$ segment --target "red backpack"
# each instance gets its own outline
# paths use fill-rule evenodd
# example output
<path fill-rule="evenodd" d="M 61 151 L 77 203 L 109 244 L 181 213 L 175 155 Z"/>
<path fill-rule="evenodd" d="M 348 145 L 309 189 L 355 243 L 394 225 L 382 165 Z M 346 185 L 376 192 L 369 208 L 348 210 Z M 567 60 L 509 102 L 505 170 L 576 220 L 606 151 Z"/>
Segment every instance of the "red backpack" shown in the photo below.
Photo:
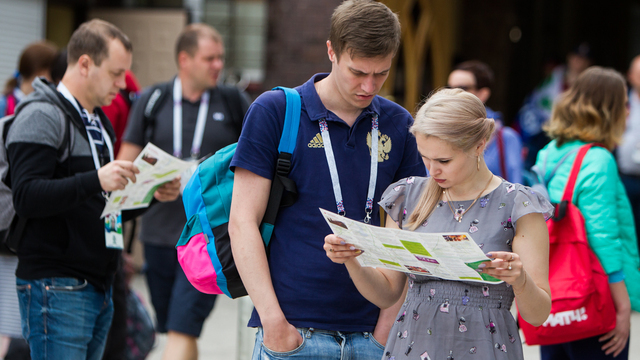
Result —
<path fill-rule="evenodd" d="M 527 344 L 532 345 L 550 345 L 568 342 L 604 334 L 616 326 L 616 312 L 609 286 L 608 279 L 598 259 L 588 244 L 584 218 L 579 210 L 572 202 L 574 189 L 584 156 L 594 144 L 586 144 L 580 148 L 576 156 L 561 202 L 557 206 L 553 217 L 547 221 L 550 245 L 549 262 L 549 279 L 552 302 L 552 308 L 548 319 L 543 325 L 535 327 L 528 323 L 518 314 L 519 322 Z"/>

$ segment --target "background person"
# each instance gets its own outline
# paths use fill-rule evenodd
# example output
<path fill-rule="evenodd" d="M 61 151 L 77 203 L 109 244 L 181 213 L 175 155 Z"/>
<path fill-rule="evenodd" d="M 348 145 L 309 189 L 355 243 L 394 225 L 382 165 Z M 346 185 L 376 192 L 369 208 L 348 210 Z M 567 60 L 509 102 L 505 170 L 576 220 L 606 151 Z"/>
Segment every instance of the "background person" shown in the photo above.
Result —
<path fill-rule="evenodd" d="M 631 309 L 640 310 L 640 279 L 638 251 L 630 204 L 619 176 L 615 159 L 610 152 L 620 140 L 624 130 L 627 112 L 625 106 L 627 97 L 624 78 L 614 70 L 597 67 L 591 67 L 581 74 L 570 88 L 557 99 L 549 124 L 544 129 L 552 141 L 540 151 L 536 164 L 541 167 L 546 158 L 547 173 L 551 172 L 564 155 L 587 143 L 599 143 L 606 146 L 590 148 L 585 157 L 575 187 L 573 203 L 578 207 L 584 218 L 588 242 L 609 278 L 609 284 L 616 310 L 616 328 L 606 334 L 562 344 L 541 346 L 541 356 L 543 360 L 567 359 L 627 359 Z M 549 181 L 548 188 L 551 201 L 555 203 L 560 202 L 575 156 L 571 154 Z"/>
<path fill-rule="evenodd" d="M 15 76 L 6 82 L 0 102 L 0 117 L 13 114 L 18 103 L 27 95 L 33 91 L 32 82 L 37 77 L 44 77 L 51 81 L 51 68 L 56 56 L 57 48 L 52 43 L 45 41 L 31 43 L 21 53 L 18 64 L 18 70 Z"/>
<path fill-rule="evenodd" d="M 179 35 L 176 45 L 177 76 L 170 82 L 155 85 L 145 91 L 132 107 L 118 159 L 134 160 L 148 141 L 180 158 L 195 160 L 237 141 L 241 131 L 243 118 L 249 103 L 237 88 L 217 84 L 224 66 L 225 49 L 221 35 L 213 28 L 204 24 L 190 24 Z M 182 201 L 179 197 L 176 201 L 159 204 L 144 214 L 141 223 L 140 239 L 143 243 L 146 268 L 145 272 L 153 306 L 156 313 L 157 331 L 168 334 L 163 358 L 168 360 L 187 359 L 198 359 L 197 341 L 204 322 L 213 308 L 216 296 L 199 292 L 190 284 L 178 262 L 175 245 L 187 221 Z M 151 137 L 147 136 L 149 129 L 144 113 L 150 98 L 156 89 L 161 89 L 165 94 L 156 105 L 157 111 L 151 120 L 154 124 Z M 181 146 L 176 147 L 176 140 L 181 141 Z M 199 124 L 203 125 L 203 130 L 198 132 Z M 174 117 L 175 111 L 179 114 L 179 118 Z M 181 134 L 174 131 L 177 126 Z"/>
<path fill-rule="evenodd" d="M 524 169 L 530 169 L 535 162 L 538 151 L 550 141 L 543 130 L 543 126 L 550 118 L 553 104 L 558 96 L 570 87 L 580 74 L 593 63 L 593 57 L 591 46 L 584 41 L 567 54 L 566 65 L 559 65 L 555 67 L 550 75 L 535 89 L 527 97 L 518 113 L 516 122 L 522 137 L 524 148 Z"/>
<path fill-rule="evenodd" d="M 491 88 L 494 78 L 493 72 L 487 64 L 476 60 L 472 60 L 458 64 L 448 77 L 448 88 L 460 88 L 477 96 L 485 105 L 488 118 L 493 118 L 496 124 L 496 129 L 487 146 L 484 156 L 485 161 L 490 171 L 494 174 L 512 182 L 523 183 L 522 172 L 523 168 L 522 151 L 522 143 L 519 134 L 511 128 L 503 125 L 502 114 L 491 109 L 486 104 L 491 95 Z"/>
<path fill-rule="evenodd" d="M 633 211 L 634 222 L 636 225 L 636 239 L 640 241 L 638 224 L 640 224 L 640 56 L 636 56 L 630 64 L 627 74 L 627 80 L 630 86 L 628 93 L 628 105 L 629 113 L 627 117 L 625 130 L 622 136 L 621 142 L 616 151 L 617 164 L 620 172 L 620 178 L 624 186 Z"/>
<path fill-rule="evenodd" d="M 468 232 L 490 259 L 479 266 L 480 272 L 505 281 L 499 284 L 443 280 L 429 276 L 409 275 L 408 293 L 390 333 L 385 352 L 389 358 L 406 359 L 458 359 L 476 356 L 483 359 L 524 359 L 517 324 L 509 310 L 515 296 L 522 318 L 536 326 L 541 325 L 549 316 L 551 301 L 548 280 L 548 236 L 544 218 L 551 215 L 553 208 L 546 199 L 522 185 L 508 182 L 492 174 L 482 156 L 494 128 L 494 121 L 487 117 L 483 103 L 475 96 L 459 89 L 444 89 L 431 96 L 418 112 L 411 132 L 415 135 L 418 149 L 430 174 L 430 178 L 410 177 L 388 186 L 379 204 L 387 211 L 386 227 L 429 233 Z M 363 296 L 382 308 L 389 307 L 402 297 L 408 274 L 382 268 L 361 267 L 356 257 L 362 253 L 333 234 L 325 238 L 325 252 L 332 261 L 345 264 L 350 276 Z"/>

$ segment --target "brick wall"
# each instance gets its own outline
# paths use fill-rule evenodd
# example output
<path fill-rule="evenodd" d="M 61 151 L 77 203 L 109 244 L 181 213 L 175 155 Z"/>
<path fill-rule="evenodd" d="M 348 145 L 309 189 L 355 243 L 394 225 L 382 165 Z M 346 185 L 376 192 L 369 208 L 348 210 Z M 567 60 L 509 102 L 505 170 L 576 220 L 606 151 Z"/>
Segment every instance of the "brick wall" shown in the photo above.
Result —
<path fill-rule="evenodd" d="M 330 18 L 334 8 L 340 4 L 342 0 L 268 0 L 268 15 L 269 19 L 267 40 L 266 69 L 264 90 L 278 85 L 289 86 L 296 86 L 308 80 L 316 72 L 328 72 L 332 69 L 327 54 L 326 42 L 330 25 Z"/>

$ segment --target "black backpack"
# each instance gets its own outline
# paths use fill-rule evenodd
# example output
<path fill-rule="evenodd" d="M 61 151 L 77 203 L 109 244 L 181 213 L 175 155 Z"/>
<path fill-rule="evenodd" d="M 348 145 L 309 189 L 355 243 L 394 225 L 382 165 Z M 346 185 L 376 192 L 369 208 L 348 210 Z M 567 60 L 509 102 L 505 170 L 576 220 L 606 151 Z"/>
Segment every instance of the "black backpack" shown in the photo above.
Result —
<path fill-rule="evenodd" d="M 0 118 L 0 221 L 0 254 L 16 254 L 19 243 L 27 223 L 27 219 L 18 217 L 13 206 L 13 201 L 11 188 L 10 167 L 6 150 L 6 141 L 8 132 L 16 117 L 17 113 Z M 65 150 L 67 150 L 70 157 L 71 151 L 70 146 L 71 142 L 69 132 L 70 122 L 61 110 L 61 114 L 65 117 L 65 130 L 63 141 L 58 149 L 58 158 L 62 158 Z M 65 149 L 65 143 L 68 147 Z"/>

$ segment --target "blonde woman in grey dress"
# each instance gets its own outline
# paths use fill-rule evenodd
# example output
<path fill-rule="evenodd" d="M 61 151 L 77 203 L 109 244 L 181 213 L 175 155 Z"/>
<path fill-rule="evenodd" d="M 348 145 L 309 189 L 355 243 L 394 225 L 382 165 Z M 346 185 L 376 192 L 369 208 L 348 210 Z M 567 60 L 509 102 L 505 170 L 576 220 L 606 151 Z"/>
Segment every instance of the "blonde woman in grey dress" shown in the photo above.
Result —
<path fill-rule="evenodd" d="M 509 310 L 515 297 L 522 319 L 536 326 L 541 325 L 549 316 L 551 304 L 548 276 L 548 235 L 545 219 L 551 215 L 553 208 L 547 200 L 527 187 L 508 182 L 490 173 L 483 159 L 483 152 L 495 127 L 493 119 L 487 119 L 484 105 L 476 96 L 458 89 L 444 89 L 431 96 L 418 112 L 411 130 L 416 137 L 418 149 L 430 174 L 430 178 L 410 177 L 391 185 L 383 194 L 380 204 L 387 212 L 387 227 L 423 232 L 468 232 L 489 258 L 479 271 L 505 281 L 497 284 L 443 280 L 435 277 L 410 275 L 382 268 L 361 267 L 355 258 L 362 252 L 334 235 L 327 235 L 324 248 L 332 262 L 344 264 L 359 291 L 371 302 L 382 308 L 398 307 L 399 311 L 386 344 L 384 359 L 446 360 L 479 359 L 523 359 L 522 347 L 516 323 Z"/>

